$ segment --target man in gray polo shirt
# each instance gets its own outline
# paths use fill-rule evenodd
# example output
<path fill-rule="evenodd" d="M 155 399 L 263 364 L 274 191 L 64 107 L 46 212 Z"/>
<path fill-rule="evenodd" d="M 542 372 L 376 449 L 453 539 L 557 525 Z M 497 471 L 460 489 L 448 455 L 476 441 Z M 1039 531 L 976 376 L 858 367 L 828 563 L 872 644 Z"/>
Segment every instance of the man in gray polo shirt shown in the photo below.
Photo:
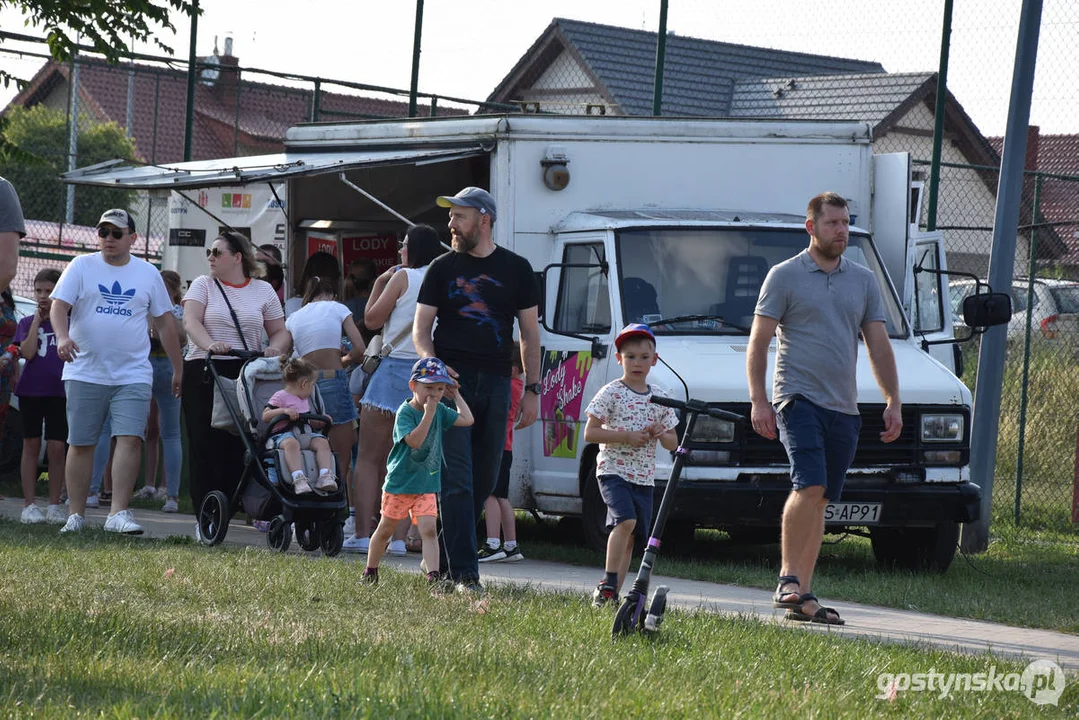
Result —
<path fill-rule="evenodd" d="M 902 429 L 900 396 L 894 357 L 885 325 L 885 313 L 877 281 L 870 270 L 842 257 L 848 243 L 850 222 L 846 199 L 829 191 L 813 198 L 807 209 L 806 229 L 810 236 L 809 247 L 791 259 L 773 267 L 762 284 L 746 357 L 753 430 L 768 439 L 781 439 L 791 464 L 792 490 L 783 510 L 781 543 L 782 565 L 773 606 L 787 609 L 786 619 L 831 624 L 844 624 L 837 611 L 821 606 L 810 588 L 825 528 L 824 515 L 826 505 L 839 499 L 846 474 L 856 451 L 861 422 L 857 401 L 856 367 L 859 330 L 864 337 L 872 369 L 885 399 L 883 443 L 897 439 Z M 765 379 L 769 342 L 777 336 L 776 360 L 771 404 L 766 394 Z"/>

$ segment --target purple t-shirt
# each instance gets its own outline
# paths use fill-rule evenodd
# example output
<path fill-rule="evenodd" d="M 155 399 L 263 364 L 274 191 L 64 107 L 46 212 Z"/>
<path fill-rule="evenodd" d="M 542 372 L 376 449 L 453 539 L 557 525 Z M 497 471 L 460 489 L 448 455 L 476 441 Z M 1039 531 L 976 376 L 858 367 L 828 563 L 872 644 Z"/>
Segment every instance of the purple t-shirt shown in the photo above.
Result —
<path fill-rule="evenodd" d="M 36 354 L 25 359 L 25 364 L 14 393 L 20 397 L 65 397 L 65 391 L 62 379 L 63 363 L 57 353 L 57 342 L 50 321 L 46 319 L 38 327 L 38 348 Z M 28 316 L 20 319 L 14 338 L 14 343 L 20 343 L 28 338 L 33 316 Z"/>

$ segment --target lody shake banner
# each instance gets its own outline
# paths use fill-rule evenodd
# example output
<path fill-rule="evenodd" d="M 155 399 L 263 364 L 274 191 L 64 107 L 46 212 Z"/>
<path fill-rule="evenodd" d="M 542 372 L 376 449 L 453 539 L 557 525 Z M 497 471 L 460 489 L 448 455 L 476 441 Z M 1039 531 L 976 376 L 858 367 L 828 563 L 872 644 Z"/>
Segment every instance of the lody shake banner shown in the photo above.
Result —
<path fill-rule="evenodd" d="M 583 394 L 587 378 L 592 366 L 592 355 L 590 351 L 547 351 L 542 354 L 541 379 L 542 390 L 540 413 L 543 425 L 544 455 L 549 457 L 576 458 L 584 405 Z"/>

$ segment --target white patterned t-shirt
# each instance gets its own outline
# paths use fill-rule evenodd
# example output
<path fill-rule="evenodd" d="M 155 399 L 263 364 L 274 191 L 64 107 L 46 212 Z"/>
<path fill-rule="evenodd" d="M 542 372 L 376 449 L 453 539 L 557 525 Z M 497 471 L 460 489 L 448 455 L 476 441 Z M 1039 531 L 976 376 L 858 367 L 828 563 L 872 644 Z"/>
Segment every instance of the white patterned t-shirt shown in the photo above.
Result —
<path fill-rule="evenodd" d="M 673 409 L 650 403 L 651 394 L 664 395 L 651 386 L 646 393 L 639 393 L 631 389 L 620 378 L 602 387 L 586 408 L 586 414 L 600 421 L 604 429 L 619 431 L 642 431 L 659 421 L 668 431 L 678 426 L 678 417 Z M 656 461 L 656 441 L 636 448 L 627 443 L 601 443 L 597 459 L 597 475 L 617 475 L 631 483 L 653 487 Z"/>

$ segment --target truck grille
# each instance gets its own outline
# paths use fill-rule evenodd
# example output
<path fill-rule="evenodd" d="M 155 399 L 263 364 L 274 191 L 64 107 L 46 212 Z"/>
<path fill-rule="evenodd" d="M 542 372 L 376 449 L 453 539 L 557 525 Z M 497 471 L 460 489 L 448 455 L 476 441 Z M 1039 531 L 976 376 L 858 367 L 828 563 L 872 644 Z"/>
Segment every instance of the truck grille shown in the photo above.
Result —
<path fill-rule="evenodd" d="M 882 415 L 885 406 L 881 404 L 860 405 L 862 421 L 858 447 L 852 467 L 862 467 L 888 465 L 915 466 L 922 465 L 920 453 L 924 449 L 919 440 L 918 418 L 922 410 L 930 409 L 925 407 L 906 405 L 902 408 L 903 427 L 900 437 L 891 443 L 884 443 L 879 439 L 884 427 Z M 789 465 L 785 450 L 778 440 L 769 440 L 754 432 L 748 422 L 750 415 L 750 404 L 722 404 L 721 408 L 744 415 L 747 420 L 739 433 L 738 450 L 732 454 L 732 464 L 741 466 Z M 933 408 L 955 412 L 955 405 L 945 408 Z M 966 425 L 966 433 L 969 438 L 969 416 Z M 968 446 L 966 441 L 963 446 L 964 452 Z M 964 464 L 967 453 L 963 452 Z"/>

